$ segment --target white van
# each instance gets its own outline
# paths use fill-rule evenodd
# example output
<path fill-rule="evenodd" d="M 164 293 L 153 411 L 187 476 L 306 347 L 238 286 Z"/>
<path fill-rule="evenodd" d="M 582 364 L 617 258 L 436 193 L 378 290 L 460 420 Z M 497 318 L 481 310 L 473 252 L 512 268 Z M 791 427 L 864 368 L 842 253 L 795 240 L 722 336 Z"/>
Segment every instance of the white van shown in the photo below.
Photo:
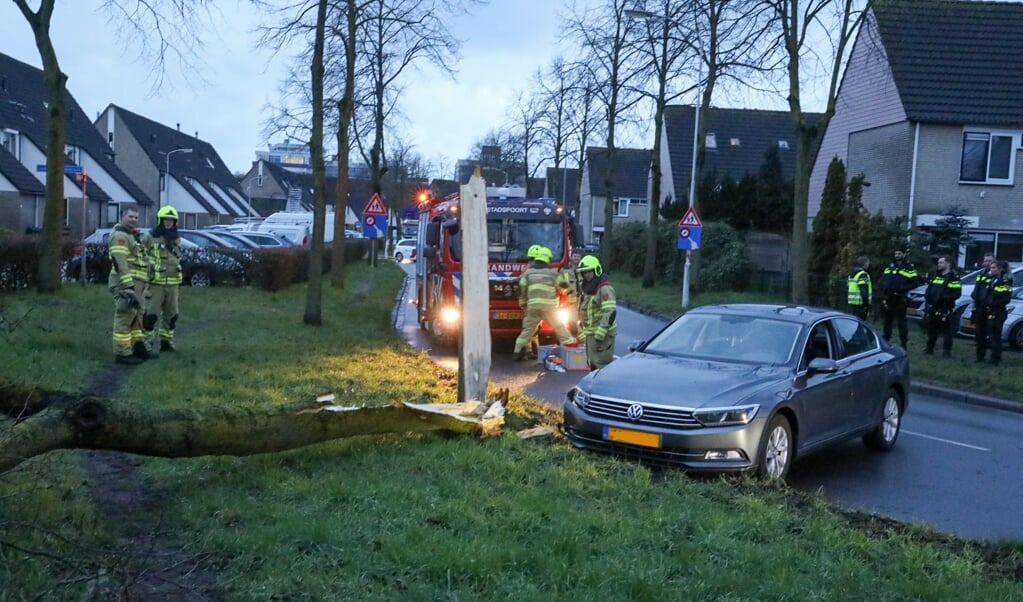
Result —
<path fill-rule="evenodd" d="M 311 226 L 268 223 L 260 224 L 256 231 L 269 233 L 286 240 L 295 246 L 309 247 L 312 239 Z"/>
<path fill-rule="evenodd" d="M 304 226 L 309 232 L 308 238 L 311 240 L 311 236 L 313 225 L 313 212 L 276 212 L 265 218 L 261 224 L 259 229 L 263 231 L 274 232 L 270 227 L 277 226 Z M 323 239 L 325 243 L 329 243 L 333 241 L 334 237 L 334 212 L 329 212 L 325 214 L 325 229 Z"/>

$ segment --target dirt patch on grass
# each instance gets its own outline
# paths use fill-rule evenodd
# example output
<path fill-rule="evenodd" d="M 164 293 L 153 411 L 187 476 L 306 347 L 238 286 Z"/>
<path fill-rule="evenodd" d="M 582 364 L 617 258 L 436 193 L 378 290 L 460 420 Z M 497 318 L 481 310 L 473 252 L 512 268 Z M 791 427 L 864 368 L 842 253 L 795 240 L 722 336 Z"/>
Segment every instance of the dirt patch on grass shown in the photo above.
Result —
<path fill-rule="evenodd" d="M 173 529 L 165 524 L 162 500 L 174 493 L 161 490 L 159 484 L 145 479 L 137 469 L 138 459 L 123 453 L 100 451 L 81 452 L 83 464 L 89 476 L 89 484 L 98 509 L 102 512 L 116 540 L 112 547 L 106 574 L 92 584 L 86 598 L 90 600 L 142 600 L 160 602 L 211 602 L 225 599 L 214 569 L 207 554 L 193 544 L 176 541 Z M 117 395 L 131 367 L 111 365 L 95 373 L 86 393 L 101 397 L 111 397 Z"/>

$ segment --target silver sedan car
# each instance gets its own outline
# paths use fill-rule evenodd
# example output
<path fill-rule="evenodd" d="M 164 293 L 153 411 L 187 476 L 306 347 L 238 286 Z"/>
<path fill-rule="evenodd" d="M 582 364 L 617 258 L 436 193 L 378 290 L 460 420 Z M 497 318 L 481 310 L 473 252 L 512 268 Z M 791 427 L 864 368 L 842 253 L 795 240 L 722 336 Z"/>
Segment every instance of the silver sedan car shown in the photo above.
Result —
<path fill-rule="evenodd" d="M 750 472 L 784 480 L 794 459 L 852 437 L 860 437 L 871 449 L 888 450 L 896 443 L 908 402 L 909 362 L 905 350 L 885 342 L 871 326 L 850 315 L 832 310 L 793 306 L 738 304 L 698 307 L 677 318 L 648 341 L 631 345 L 632 352 L 602 369 L 588 374 L 568 393 L 563 408 L 564 434 L 576 447 L 704 472 Z"/>
<path fill-rule="evenodd" d="M 1023 285 L 1014 289 L 1011 300 L 1007 308 L 1007 317 L 1002 328 L 1002 340 L 1007 343 L 1014 349 L 1023 349 Z M 960 335 L 972 338 L 975 337 L 974 306 L 971 302 L 962 315 L 958 331 Z"/>

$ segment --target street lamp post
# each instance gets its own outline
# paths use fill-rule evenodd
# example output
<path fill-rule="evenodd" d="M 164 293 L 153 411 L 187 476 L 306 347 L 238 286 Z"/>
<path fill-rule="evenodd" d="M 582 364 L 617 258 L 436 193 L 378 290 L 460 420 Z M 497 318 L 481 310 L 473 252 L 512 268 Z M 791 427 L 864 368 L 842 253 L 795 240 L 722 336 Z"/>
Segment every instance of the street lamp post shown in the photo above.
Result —
<path fill-rule="evenodd" d="M 193 148 L 176 148 L 166 153 L 166 158 L 164 182 L 165 194 L 165 201 L 164 205 L 170 205 L 170 181 L 171 177 L 170 172 L 170 161 L 171 155 L 178 152 L 187 153 L 193 153 Z"/>

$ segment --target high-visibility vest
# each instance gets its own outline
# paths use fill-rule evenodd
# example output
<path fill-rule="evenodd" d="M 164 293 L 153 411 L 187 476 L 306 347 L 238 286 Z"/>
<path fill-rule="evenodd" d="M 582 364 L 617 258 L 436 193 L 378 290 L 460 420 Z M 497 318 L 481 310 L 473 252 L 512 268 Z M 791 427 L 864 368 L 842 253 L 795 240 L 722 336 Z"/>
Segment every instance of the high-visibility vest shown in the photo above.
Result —
<path fill-rule="evenodd" d="M 868 296 L 872 296 L 872 283 L 868 273 L 864 270 L 861 270 L 850 276 L 847 281 L 848 293 L 847 303 L 851 306 L 855 306 L 864 305 L 868 301 L 864 299 L 861 290 L 861 284 L 867 284 Z"/>

